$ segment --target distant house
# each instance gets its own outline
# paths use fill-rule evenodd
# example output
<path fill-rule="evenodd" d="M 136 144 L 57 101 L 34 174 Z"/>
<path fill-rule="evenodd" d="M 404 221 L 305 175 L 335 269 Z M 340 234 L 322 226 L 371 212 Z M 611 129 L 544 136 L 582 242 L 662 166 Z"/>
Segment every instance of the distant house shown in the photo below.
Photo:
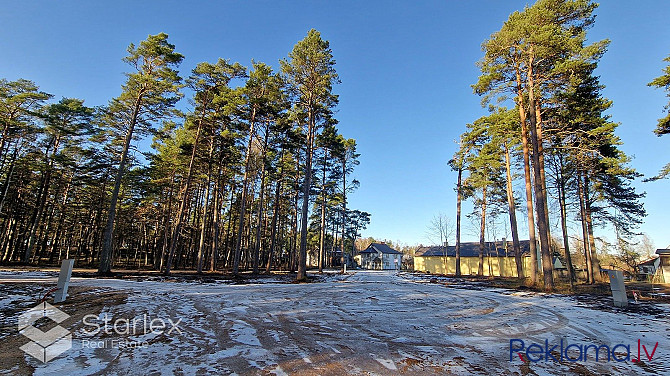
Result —
<path fill-rule="evenodd" d="M 566 266 L 564 265 L 562 260 L 559 257 L 555 256 L 553 258 L 553 269 L 556 270 L 567 270 Z"/>
<path fill-rule="evenodd" d="M 657 274 L 660 278 L 662 283 L 670 283 L 670 249 L 657 249 L 655 253 L 659 255 L 659 265 L 657 270 Z"/>
<path fill-rule="evenodd" d="M 414 253 L 414 270 L 439 274 L 455 274 L 456 270 L 455 246 L 430 246 L 428 247 L 419 247 Z M 500 242 L 486 242 L 484 249 L 483 273 L 487 276 L 517 276 L 516 263 L 512 242 Z M 466 275 L 474 275 L 478 274 L 480 248 L 478 242 L 460 243 L 460 256 L 461 274 Z M 528 275 L 530 268 L 530 241 L 524 239 L 520 244 L 524 274 Z M 555 257 L 554 262 L 555 266 L 563 267 L 559 259 Z"/>
<path fill-rule="evenodd" d="M 330 254 L 331 260 L 331 265 L 334 267 L 342 267 L 342 261 L 343 253 L 340 247 L 335 247 Z M 350 268 L 354 267 L 355 263 L 354 264 L 354 259 L 349 252 L 344 252 L 344 263 Z"/>
<path fill-rule="evenodd" d="M 401 268 L 403 254 L 391 248 L 386 243 L 371 243 L 366 249 L 360 252 L 356 257 L 361 267 L 365 269 L 382 270 L 392 270 Z"/>
<path fill-rule="evenodd" d="M 657 256 L 640 263 L 636 266 L 637 272 L 639 275 L 648 276 L 654 275 L 658 269 L 660 265 L 660 257 Z"/>
<path fill-rule="evenodd" d="M 342 267 L 342 251 L 340 247 L 336 247 L 325 249 L 324 260 L 324 267 L 338 268 Z M 308 250 L 307 255 L 307 260 L 306 262 L 308 267 L 318 267 L 318 261 L 319 249 L 313 250 Z M 354 267 L 354 261 L 349 253 L 344 253 L 344 260 L 348 267 Z"/>

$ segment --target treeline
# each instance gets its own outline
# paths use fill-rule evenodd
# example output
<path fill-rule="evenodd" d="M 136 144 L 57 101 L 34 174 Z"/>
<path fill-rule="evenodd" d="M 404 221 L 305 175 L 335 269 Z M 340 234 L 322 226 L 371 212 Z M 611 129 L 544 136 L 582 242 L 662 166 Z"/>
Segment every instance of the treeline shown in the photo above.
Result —
<path fill-rule="evenodd" d="M 223 59 L 198 64 L 185 79 L 177 69 L 184 58 L 164 33 L 152 35 L 137 45 L 131 44 L 124 60 L 130 67 L 120 95 L 102 107 L 88 108 L 82 99 L 64 98 L 56 102 L 29 80 L 0 81 L 0 259 L 2 263 L 54 264 L 65 258 L 76 258 L 78 266 L 97 266 L 100 273 L 109 273 L 112 268 L 151 268 L 168 273 L 173 269 L 216 270 L 266 272 L 281 270 L 298 271 L 298 279 L 305 279 L 308 252 L 319 268 L 339 264 L 342 250 L 351 252 L 358 232 L 369 223 L 369 213 L 347 208 L 347 197 L 359 184 L 351 175 L 359 157 L 354 139 L 348 139 L 339 133 L 333 111 L 339 100 L 332 87 L 339 82 L 331 49 L 316 30 L 311 30 L 280 63 L 280 73 L 263 63 L 253 61 L 250 68 Z M 176 105 L 187 95 L 189 111 L 180 111 Z M 152 137 L 151 150 L 143 146 Z"/>
<path fill-rule="evenodd" d="M 640 176 L 630 165 L 630 158 L 620 150 L 621 141 L 614 133 L 618 125 L 605 113 L 613 103 L 602 95 L 603 87 L 595 70 L 609 43 L 607 39 L 587 44 L 587 30 L 593 25 L 595 4 L 587 0 L 539 0 L 533 5 L 512 14 L 502 27 L 483 43 L 484 56 L 480 61 L 481 74 L 473 89 L 484 98 L 482 102 L 491 113 L 474 121 L 461 136 L 459 149 L 449 163 L 458 174 L 457 189 L 457 252 L 459 252 L 461 201 L 472 198 L 477 215 L 480 220 L 480 244 L 483 251 L 487 216 L 505 213 L 509 220 L 517 265 L 521 268 L 518 221 L 526 219 L 529 231 L 531 264 L 530 279 L 533 284 L 542 284 L 547 291 L 554 288 L 552 257 L 561 256 L 568 270 L 570 285 L 576 281 L 569 238 L 579 238 L 588 284 L 600 280 L 600 266 L 595 240 L 595 229 L 603 225 L 613 225 L 619 242 L 625 244 L 646 214 L 640 200 L 644 195 L 636 192 L 630 183 Z M 569 234 L 567 221 L 573 217 L 582 225 L 580 234 Z M 519 197 L 514 189 L 514 181 L 523 178 L 524 194 Z M 551 220 L 560 224 L 560 234 L 551 233 Z M 541 260 L 541 270 L 538 269 L 538 253 Z"/>

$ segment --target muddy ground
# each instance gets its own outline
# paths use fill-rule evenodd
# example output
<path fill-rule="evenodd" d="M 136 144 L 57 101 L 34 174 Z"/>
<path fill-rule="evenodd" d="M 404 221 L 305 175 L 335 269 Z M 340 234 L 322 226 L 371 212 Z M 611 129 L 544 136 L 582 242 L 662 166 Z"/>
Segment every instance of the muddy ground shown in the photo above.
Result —
<path fill-rule="evenodd" d="M 234 284 L 218 280 L 206 283 L 184 279 L 160 280 L 73 278 L 71 298 L 59 308 L 72 316 L 62 324 L 73 332 L 73 348 L 45 365 L 17 349 L 28 340 L 16 331 L 15 315 L 36 303 L 54 278 L 48 275 L 0 273 L 0 291 L 13 300 L 0 308 L 0 345 L 0 374 L 60 374 L 77 375 L 100 374 L 185 375 L 193 374 L 284 375 L 447 375 L 500 374 L 504 375 L 565 374 L 597 375 L 604 374 L 668 374 L 670 370 L 670 310 L 666 305 L 646 302 L 634 309 L 625 310 L 609 307 L 606 296 L 595 294 L 585 300 L 570 296 L 491 287 L 480 281 L 451 281 L 405 273 L 359 271 L 345 275 L 321 277 L 321 283 L 292 284 L 282 280 L 243 284 Z M 528 362 L 510 356 L 509 345 L 512 338 L 522 339 L 528 343 L 554 342 L 562 339 L 570 343 L 633 344 L 639 339 L 646 344 L 660 343 L 651 362 Z M 144 315 L 179 323 L 180 332 L 85 335 L 82 319 L 85 314 L 108 315 L 115 320 L 138 318 Z M 123 340 L 144 344 L 135 348 L 86 348 L 83 340 L 105 341 L 110 339 Z"/>

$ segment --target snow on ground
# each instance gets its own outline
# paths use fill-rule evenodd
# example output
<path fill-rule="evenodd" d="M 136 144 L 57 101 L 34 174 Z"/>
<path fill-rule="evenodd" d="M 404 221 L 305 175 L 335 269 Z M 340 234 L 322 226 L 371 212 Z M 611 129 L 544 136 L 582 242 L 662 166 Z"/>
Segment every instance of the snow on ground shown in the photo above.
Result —
<path fill-rule="evenodd" d="M 128 295 L 124 303 L 105 305 L 89 322 L 102 323 L 106 317 L 115 322 L 139 322 L 136 332 L 127 334 L 85 333 L 93 327 L 77 322 L 68 327 L 73 333 L 73 348 L 45 365 L 25 354 L 24 360 L 38 375 L 65 374 L 71 375 L 106 374 L 180 375 L 201 374 L 345 375 L 440 374 L 467 375 L 475 374 L 562 375 L 567 373 L 592 374 L 670 374 L 670 325 L 667 307 L 658 315 L 592 309 L 569 297 L 485 288 L 451 288 L 438 284 L 422 283 L 420 279 L 388 272 L 360 271 L 319 283 L 300 284 L 272 283 L 240 285 L 74 278 L 70 286 L 101 291 L 123 291 Z M 658 347 L 652 360 L 640 363 L 595 361 L 592 354 L 586 362 L 522 362 L 515 353 L 510 361 L 510 339 L 522 339 L 525 343 L 558 344 L 562 338 L 565 343 L 608 345 L 627 344 L 636 358 L 638 338 L 650 350 L 657 341 Z M 0 283 L 7 285 L 44 281 L 55 282 L 52 275 L 0 272 Z M 142 331 L 144 317 L 168 323 L 162 334 Z M 106 347 L 115 340 L 125 343 L 126 347 L 91 348 L 90 342 L 103 341 Z M 17 297 L 0 297 L 0 304 L 11 302 L 29 307 Z M 0 373 L 13 374 L 17 369 L 0 369 Z M 0 322 L 10 322 L 12 318 L 0 317 Z M 175 325 L 178 329 L 165 333 Z"/>

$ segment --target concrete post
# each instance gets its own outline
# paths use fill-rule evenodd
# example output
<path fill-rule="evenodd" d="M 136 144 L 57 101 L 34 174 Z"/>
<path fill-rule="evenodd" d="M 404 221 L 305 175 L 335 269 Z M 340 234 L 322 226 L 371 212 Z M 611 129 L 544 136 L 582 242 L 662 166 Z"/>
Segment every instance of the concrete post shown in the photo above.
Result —
<path fill-rule="evenodd" d="M 66 298 L 74 262 L 74 259 L 69 259 L 64 261 L 63 259 L 59 275 L 58 284 L 58 289 L 55 293 L 54 298 L 54 303 L 59 303 L 64 302 Z"/>
<path fill-rule="evenodd" d="M 624 282 L 623 275 L 622 271 L 618 270 L 608 270 L 608 275 L 610 280 L 610 284 L 615 307 L 627 307 L 628 303 Z"/>

